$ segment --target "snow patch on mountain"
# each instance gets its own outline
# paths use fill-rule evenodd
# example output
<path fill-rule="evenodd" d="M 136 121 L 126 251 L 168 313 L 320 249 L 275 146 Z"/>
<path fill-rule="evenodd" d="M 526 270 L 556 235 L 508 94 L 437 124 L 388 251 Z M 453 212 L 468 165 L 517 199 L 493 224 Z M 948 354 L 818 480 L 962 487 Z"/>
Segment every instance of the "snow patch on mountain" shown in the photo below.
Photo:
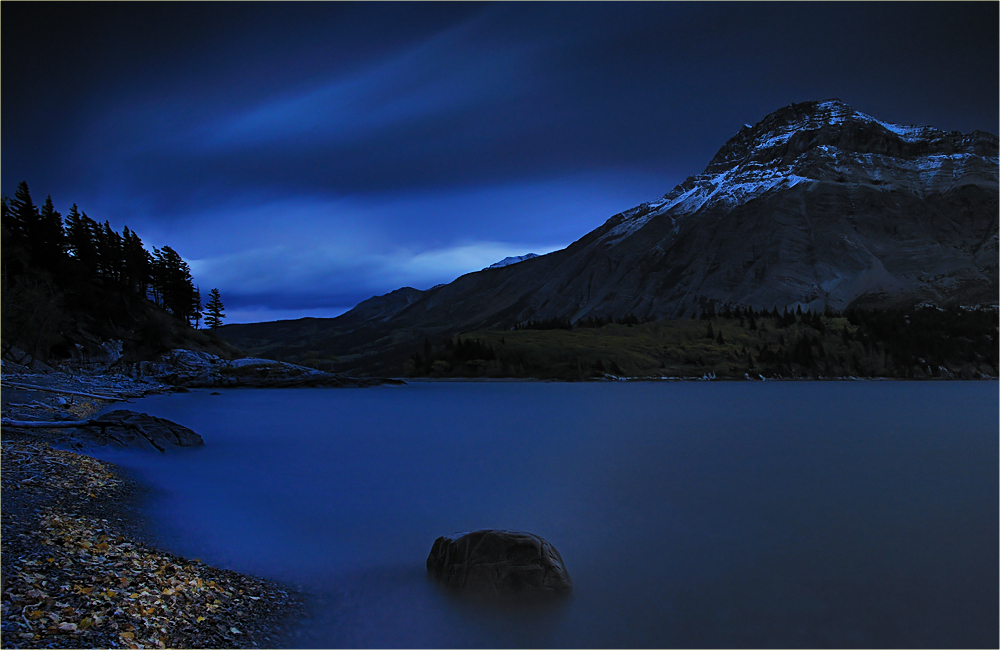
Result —
<path fill-rule="evenodd" d="M 500 268 L 540 256 L 537 254 L 529 253 L 522 256 L 507 257 L 502 260 L 487 267 L 489 269 Z"/>

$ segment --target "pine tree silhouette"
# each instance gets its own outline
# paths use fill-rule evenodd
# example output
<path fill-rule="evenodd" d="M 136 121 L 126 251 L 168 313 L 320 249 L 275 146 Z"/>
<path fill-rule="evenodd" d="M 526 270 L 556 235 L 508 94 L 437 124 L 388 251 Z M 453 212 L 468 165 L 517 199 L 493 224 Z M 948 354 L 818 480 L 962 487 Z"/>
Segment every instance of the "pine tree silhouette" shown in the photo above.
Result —
<path fill-rule="evenodd" d="M 214 287 L 210 292 L 209 299 L 205 306 L 206 315 L 204 320 L 207 326 L 213 330 L 221 326 L 224 316 L 224 307 L 219 290 Z"/>

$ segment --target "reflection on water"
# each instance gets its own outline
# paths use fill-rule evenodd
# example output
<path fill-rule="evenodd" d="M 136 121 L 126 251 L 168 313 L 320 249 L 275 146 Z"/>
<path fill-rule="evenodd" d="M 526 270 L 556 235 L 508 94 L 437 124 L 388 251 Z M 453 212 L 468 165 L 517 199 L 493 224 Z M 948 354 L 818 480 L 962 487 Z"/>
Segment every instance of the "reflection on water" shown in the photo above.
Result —
<path fill-rule="evenodd" d="M 529 383 L 429 383 L 356 390 L 239 390 L 146 398 L 132 407 L 191 426 L 206 439 L 206 448 L 158 456 L 116 452 L 108 458 L 134 468 L 158 490 L 152 504 L 157 536 L 170 550 L 208 562 L 301 585 L 316 597 L 309 618 L 288 643 L 304 647 L 872 647 L 884 646 L 995 647 L 998 641 L 998 438 L 997 383 L 991 382 L 768 383 L 587 384 Z M 575 585 L 570 599 L 543 604 L 489 603 L 458 598 L 427 579 L 424 564 L 434 539 L 443 534 L 489 527 L 525 530 L 545 537 L 559 549 Z"/>

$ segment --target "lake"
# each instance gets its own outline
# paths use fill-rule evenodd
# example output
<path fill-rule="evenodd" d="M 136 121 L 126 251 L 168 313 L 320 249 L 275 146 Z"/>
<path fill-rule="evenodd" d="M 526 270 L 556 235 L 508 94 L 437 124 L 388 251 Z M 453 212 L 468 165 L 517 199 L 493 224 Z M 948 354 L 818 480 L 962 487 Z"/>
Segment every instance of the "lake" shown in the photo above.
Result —
<path fill-rule="evenodd" d="M 305 647 L 998 647 L 998 481 L 998 383 L 984 382 L 638 382 L 634 383 L 430 382 L 362 389 L 226 390 L 216 397 L 205 391 L 145 398 L 127 407 L 173 420 L 202 434 L 206 447 L 167 453 L 108 452 L 103 457 L 132 469 L 156 490 L 150 502 L 155 537 L 166 549 L 220 566 L 300 585 L 315 597 L 310 617 L 287 643 Z M 425 561 L 436 536 L 487 527 L 527 530 L 546 538 L 559 549 L 576 587 L 569 599 L 539 607 L 504 607 L 455 598 L 427 579 Z"/>

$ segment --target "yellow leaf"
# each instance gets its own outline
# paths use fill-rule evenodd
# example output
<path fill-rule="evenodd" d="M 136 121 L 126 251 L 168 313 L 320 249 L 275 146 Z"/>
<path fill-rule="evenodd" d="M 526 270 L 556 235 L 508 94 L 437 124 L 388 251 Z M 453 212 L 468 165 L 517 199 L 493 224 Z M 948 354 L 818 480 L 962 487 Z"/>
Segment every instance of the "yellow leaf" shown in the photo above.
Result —
<path fill-rule="evenodd" d="M 134 638 L 134 634 L 130 632 L 121 632 L 119 636 L 125 639 L 130 639 Z"/>
<path fill-rule="evenodd" d="M 200 616 L 199 616 L 196 618 L 196 622 L 201 622 L 207 619 L 204 618 L 206 617 Z"/>
<path fill-rule="evenodd" d="M 40 610 L 35 610 L 31 612 L 28 615 L 30 619 L 34 620 L 39 618 L 43 616 L 44 612 Z"/>

